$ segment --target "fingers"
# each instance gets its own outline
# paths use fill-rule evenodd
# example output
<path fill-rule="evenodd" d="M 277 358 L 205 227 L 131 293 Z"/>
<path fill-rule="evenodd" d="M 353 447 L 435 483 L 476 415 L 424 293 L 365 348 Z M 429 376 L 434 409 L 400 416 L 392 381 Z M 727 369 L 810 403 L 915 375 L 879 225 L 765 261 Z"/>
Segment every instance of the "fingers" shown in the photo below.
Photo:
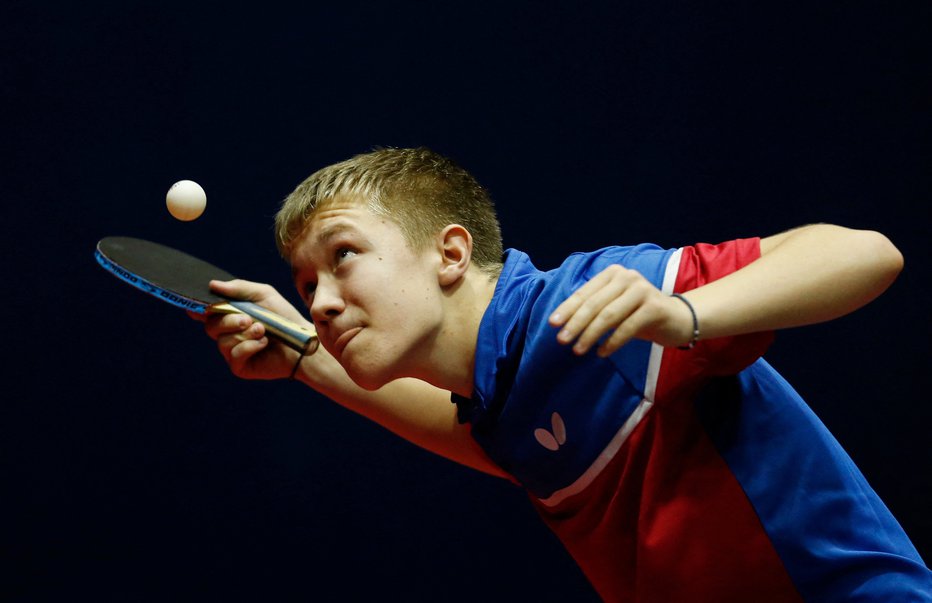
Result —
<path fill-rule="evenodd" d="M 254 302 L 292 322 L 304 325 L 309 325 L 307 318 L 290 303 L 273 287 L 267 284 L 258 283 L 239 279 L 228 281 L 210 281 L 210 289 L 218 294 L 228 298 Z"/>
<path fill-rule="evenodd" d="M 268 347 L 270 343 L 263 324 L 257 322 L 253 322 L 246 316 L 246 320 L 230 321 L 219 320 L 216 325 L 208 329 L 209 334 L 216 335 L 217 348 L 234 374 L 241 377 L 247 377 L 251 372 L 250 364 L 253 358 Z M 248 323 L 248 327 L 240 329 L 239 325 Z M 223 319 L 232 318 L 224 315 Z M 231 321 L 235 326 L 230 326 Z"/>
<path fill-rule="evenodd" d="M 260 323 L 249 321 L 247 316 L 247 320 L 236 321 L 235 327 L 228 327 L 229 323 L 211 326 L 206 329 L 209 335 L 216 340 L 218 348 L 227 360 L 239 357 L 258 350 L 257 346 L 249 345 L 253 342 L 257 342 L 266 337 L 264 326 Z M 239 325 L 249 325 L 244 327 Z M 225 321 L 217 321 L 222 323 Z"/>
<path fill-rule="evenodd" d="M 243 333 L 251 328 L 255 328 L 259 324 L 248 315 L 237 313 L 229 314 L 210 314 L 198 319 L 205 324 L 205 332 L 213 339 L 217 341 L 224 336 Z"/>
<path fill-rule="evenodd" d="M 562 327 L 557 336 L 558 341 L 563 344 L 573 343 L 573 352 L 580 355 L 585 354 L 606 334 L 610 334 L 598 349 L 599 356 L 608 356 L 643 331 L 656 314 L 649 304 L 651 297 L 660 293 L 637 272 L 615 265 L 605 269 L 577 290 L 554 311 L 549 320 L 552 326 Z"/>
<path fill-rule="evenodd" d="M 646 316 L 648 313 L 643 306 L 634 309 L 615 330 L 610 333 L 610 334 L 597 349 L 597 354 L 601 357 L 605 357 L 609 356 L 642 332 L 647 323 Z M 601 334 L 596 337 L 596 342 Z"/>
<path fill-rule="evenodd" d="M 255 339 L 248 338 L 247 336 L 241 334 L 225 338 L 218 341 L 218 346 L 235 374 L 241 374 L 246 363 L 249 359 L 266 348 L 269 343 L 268 337 L 263 336 Z"/>
<path fill-rule="evenodd" d="M 600 337 L 620 324 L 629 316 L 636 306 L 637 301 L 636 296 L 630 294 L 629 290 L 639 275 L 620 266 L 611 266 L 598 274 L 575 292 L 556 309 L 550 318 L 550 324 L 562 327 L 557 336 L 558 341 L 563 344 L 575 343 L 573 347 L 574 353 L 585 354 Z"/>
<path fill-rule="evenodd" d="M 552 326 L 557 327 L 564 325 L 573 316 L 592 294 L 600 289 L 611 280 L 612 274 L 608 272 L 616 267 L 612 266 L 598 274 L 578 289 L 568 298 L 556 308 L 549 318 L 549 322 Z"/>
<path fill-rule="evenodd" d="M 264 326 L 247 315 L 237 314 L 225 314 L 223 315 L 210 315 L 204 320 L 205 330 L 209 337 L 215 340 L 221 353 L 228 362 L 234 359 L 254 354 L 266 346 L 268 342 L 255 345 L 266 337 Z"/>
<path fill-rule="evenodd" d="M 206 334 L 215 341 L 218 349 L 233 374 L 241 378 L 250 379 L 274 379 L 287 377 L 295 364 L 297 353 L 283 344 L 271 342 L 264 324 L 248 315 L 239 313 L 208 313 L 204 316 L 188 312 L 191 318 L 203 323 Z M 211 282 L 217 293 L 243 298 L 250 297 L 249 301 L 266 301 L 265 294 L 277 295 L 272 287 L 244 281 Z"/>

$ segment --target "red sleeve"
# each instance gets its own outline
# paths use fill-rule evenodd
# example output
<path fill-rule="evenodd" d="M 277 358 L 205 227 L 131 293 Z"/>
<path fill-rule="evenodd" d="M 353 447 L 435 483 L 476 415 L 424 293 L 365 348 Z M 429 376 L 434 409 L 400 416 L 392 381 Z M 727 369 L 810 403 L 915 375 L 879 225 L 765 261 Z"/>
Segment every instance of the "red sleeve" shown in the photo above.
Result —
<path fill-rule="evenodd" d="M 685 378 L 734 374 L 741 371 L 760 357 L 774 340 L 772 331 L 705 340 L 701 339 L 702 316 L 699 316 L 700 340 L 692 350 L 684 351 L 669 347 L 664 353 L 664 364 L 678 364 Z M 682 248 L 680 260 L 673 292 L 684 293 L 723 277 L 751 263 L 760 257 L 760 238 L 750 238 L 731 241 L 715 245 L 703 244 Z"/>
<path fill-rule="evenodd" d="M 683 247 L 674 291 L 681 293 L 694 289 L 723 277 L 759 259 L 760 255 L 760 238 L 750 238 L 731 241 L 714 245 L 702 243 L 689 247 Z"/>

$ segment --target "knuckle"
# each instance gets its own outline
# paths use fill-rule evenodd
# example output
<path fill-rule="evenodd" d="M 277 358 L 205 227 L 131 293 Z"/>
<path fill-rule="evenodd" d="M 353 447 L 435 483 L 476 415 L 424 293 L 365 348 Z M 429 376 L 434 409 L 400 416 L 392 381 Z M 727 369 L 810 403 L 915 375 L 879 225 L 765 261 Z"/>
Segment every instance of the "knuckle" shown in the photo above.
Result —
<path fill-rule="evenodd" d="M 567 299 L 565 303 L 576 306 L 581 305 L 585 301 L 587 297 L 582 289 L 576 289 Z"/>
<path fill-rule="evenodd" d="M 632 288 L 640 292 L 644 292 L 654 287 L 645 279 L 645 278 L 638 273 L 632 271 L 631 278 L 631 288 Z"/>
<path fill-rule="evenodd" d="M 600 316 L 600 317 L 604 322 L 612 324 L 617 324 L 621 322 L 623 318 L 623 310 L 616 304 L 610 304 L 604 308 Z"/>
<path fill-rule="evenodd" d="M 613 264 L 606 269 L 606 272 L 611 276 L 612 280 L 619 281 L 623 281 L 629 279 L 631 275 L 632 271 L 628 269 L 623 266 L 617 264 Z"/>
<path fill-rule="evenodd" d="M 591 301 L 587 301 L 578 308 L 574 315 L 574 319 L 576 320 L 576 324 L 591 322 L 595 313 L 594 305 Z"/>
<path fill-rule="evenodd" d="M 628 323 L 622 323 L 612 330 L 608 337 L 607 341 L 614 342 L 625 336 L 629 328 Z"/>
<path fill-rule="evenodd" d="M 606 273 L 613 276 L 619 274 L 624 274 L 626 268 L 620 264 L 610 264 L 605 270 Z"/>

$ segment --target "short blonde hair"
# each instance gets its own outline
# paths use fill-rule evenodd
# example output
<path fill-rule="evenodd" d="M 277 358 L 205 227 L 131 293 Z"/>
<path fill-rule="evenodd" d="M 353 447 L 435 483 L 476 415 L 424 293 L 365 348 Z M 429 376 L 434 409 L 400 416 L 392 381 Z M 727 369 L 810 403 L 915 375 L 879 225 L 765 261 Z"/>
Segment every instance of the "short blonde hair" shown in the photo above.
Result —
<path fill-rule="evenodd" d="M 394 148 L 380 148 L 319 170 L 302 182 L 284 201 L 275 218 L 276 242 L 281 255 L 288 260 L 298 239 L 315 212 L 339 196 L 365 199 L 371 212 L 389 218 L 400 227 L 409 245 L 416 250 L 423 249 L 439 231 L 449 224 L 459 224 L 465 227 L 473 237 L 472 261 L 487 275 L 496 276 L 500 272 L 503 249 L 500 228 L 494 205 L 487 192 L 469 173 L 451 160 L 425 148 L 402 149 Z"/>

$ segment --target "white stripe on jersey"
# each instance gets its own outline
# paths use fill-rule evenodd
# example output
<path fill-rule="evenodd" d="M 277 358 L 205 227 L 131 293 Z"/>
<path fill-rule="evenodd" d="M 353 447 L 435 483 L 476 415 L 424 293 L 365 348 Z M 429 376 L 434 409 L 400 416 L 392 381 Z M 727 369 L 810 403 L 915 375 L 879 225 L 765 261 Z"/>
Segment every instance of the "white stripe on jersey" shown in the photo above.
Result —
<path fill-rule="evenodd" d="M 651 347 L 644 390 L 644 397 L 610 442 L 585 472 L 574 482 L 568 486 L 556 491 L 548 498 L 539 500 L 544 506 L 553 507 L 569 497 L 581 492 L 588 487 L 609 463 L 636 427 L 646 415 L 653 404 L 663 351 L 663 347 L 655 343 Z M 677 249 L 669 258 L 666 267 L 661 290 L 666 295 L 673 293 L 683 249 Z"/>

